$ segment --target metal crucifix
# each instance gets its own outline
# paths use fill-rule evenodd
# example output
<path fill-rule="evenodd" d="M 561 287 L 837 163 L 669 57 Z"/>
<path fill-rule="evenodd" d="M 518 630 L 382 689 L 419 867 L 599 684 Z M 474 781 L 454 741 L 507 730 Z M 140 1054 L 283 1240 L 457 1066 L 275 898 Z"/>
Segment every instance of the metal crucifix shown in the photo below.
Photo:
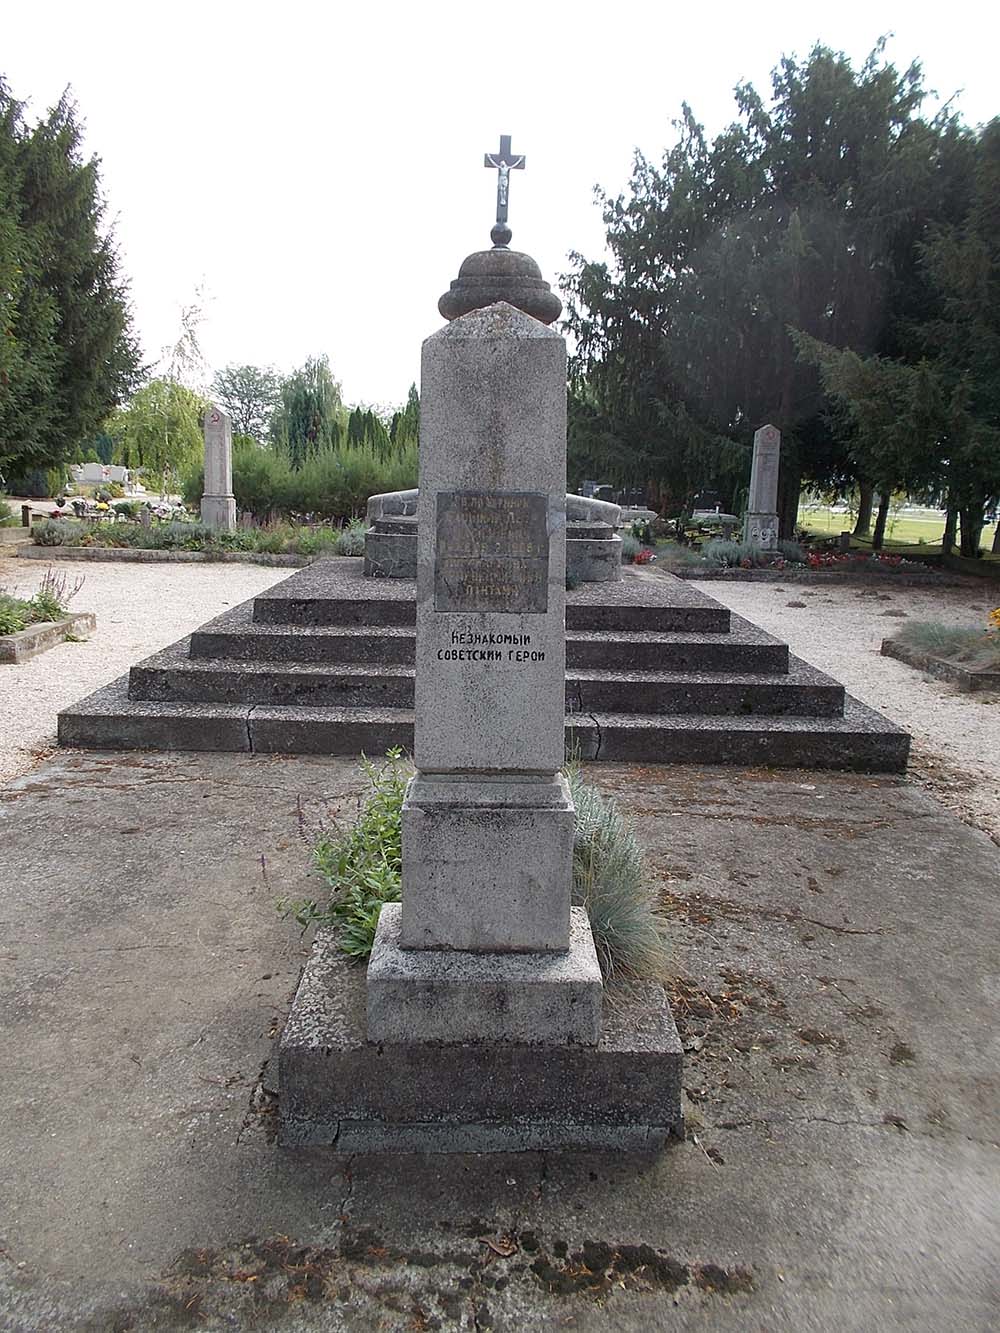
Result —
<path fill-rule="evenodd" d="M 514 155 L 511 151 L 511 135 L 501 135 L 499 153 L 485 153 L 483 166 L 498 170 L 496 224 L 490 235 L 496 245 L 506 245 L 512 237 L 507 222 L 508 217 L 509 175 L 510 171 L 516 169 L 524 169 L 526 161 L 525 155 Z"/>

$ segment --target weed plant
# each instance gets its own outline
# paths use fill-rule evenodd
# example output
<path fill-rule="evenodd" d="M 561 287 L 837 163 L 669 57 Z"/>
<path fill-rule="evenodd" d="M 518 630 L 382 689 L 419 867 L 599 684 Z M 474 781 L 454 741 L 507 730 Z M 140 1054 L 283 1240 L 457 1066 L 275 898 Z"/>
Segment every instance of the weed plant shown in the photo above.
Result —
<path fill-rule="evenodd" d="M 37 591 L 29 600 L 20 598 L 0 587 L 0 636 L 16 633 L 34 624 L 57 621 L 66 617 L 69 601 L 79 592 L 85 581 L 82 577 L 70 584 L 65 572 L 54 573 L 50 568 L 45 574 Z"/>
<path fill-rule="evenodd" d="M 572 762 L 565 767 L 576 809 L 573 867 L 573 902 L 587 909 L 604 978 L 633 977 L 661 980 L 666 976 L 668 957 L 663 918 L 656 911 L 652 889 L 647 882 L 642 854 L 634 832 L 616 803 L 583 780 L 578 766 Z M 369 956 L 382 905 L 401 899 L 401 813 L 409 767 L 398 749 L 389 751 L 383 764 L 361 760 L 368 786 L 360 800 L 357 818 L 348 828 L 335 823 L 317 834 L 312 844 L 312 864 L 330 892 L 326 902 L 308 899 L 278 901 L 279 912 L 296 920 L 304 929 L 315 924 L 337 927 L 341 949 L 355 959 Z"/>
<path fill-rule="evenodd" d="M 20 520 L 16 515 L 13 507 L 8 503 L 4 499 L 0 498 L 0 527 L 4 527 L 19 526 Z"/>

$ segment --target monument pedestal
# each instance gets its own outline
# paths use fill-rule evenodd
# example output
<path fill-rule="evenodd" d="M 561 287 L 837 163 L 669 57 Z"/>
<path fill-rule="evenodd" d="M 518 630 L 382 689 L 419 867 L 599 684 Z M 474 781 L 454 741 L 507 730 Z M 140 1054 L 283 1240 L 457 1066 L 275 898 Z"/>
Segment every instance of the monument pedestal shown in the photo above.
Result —
<path fill-rule="evenodd" d="M 213 530 L 224 531 L 234 531 L 236 526 L 236 504 L 234 496 L 231 494 L 227 496 L 203 495 L 200 505 L 200 515 L 202 523 Z"/>
<path fill-rule="evenodd" d="M 559 775 L 544 779 L 513 775 L 431 775 L 418 773 L 407 788 L 402 817 L 403 879 L 406 891 L 402 913 L 401 946 L 411 950 L 457 949 L 478 952 L 562 952 L 568 948 L 574 811 L 566 779 Z"/>
<path fill-rule="evenodd" d="M 650 985 L 630 990 L 631 1004 L 603 1004 L 603 982 L 587 910 L 571 907 L 575 814 L 563 767 L 565 734 L 566 356 L 564 340 L 529 314 L 503 301 L 464 314 L 426 341 L 423 348 L 416 579 L 414 762 L 418 771 L 408 787 L 402 814 L 402 902 L 383 906 L 366 978 L 353 984 L 347 1010 L 333 941 L 321 937 L 299 988 L 280 1050 L 280 1140 L 286 1144 L 331 1144 L 345 1151 L 495 1151 L 536 1148 L 649 1148 L 680 1126 L 680 1046 L 662 987 Z"/>
<path fill-rule="evenodd" d="M 376 1042 L 479 1042 L 566 1043 L 597 1046 L 601 1031 L 603 982 L 586 910 L 573 908 L 568 949 L 557 953 L 470 952 L 463 950 L 410 949 L 403 947 L 400 930 L 401 904 L 387 904 L 382 910 L 368 969 L 367 1027 L 369 1040 Z"/>
<path fill-rule="evenodd" d="M 372 1041 L 367 1028 L 366 972 L 339 952 L 334 931 L 319 931 L 281 1040 L 279 1063 L 279 1143 L 285 1147 L 327 1147 L 344 1152 L 490 1152 L 544 1150 L 659 1150 L 669 1136 L 683 1136 L 681 1105 L 682 1050 L 662 986 L 651 983 L 618 983 L 604 1009 L 602 1033 L 596 1047 L 576 1043 Z"/>

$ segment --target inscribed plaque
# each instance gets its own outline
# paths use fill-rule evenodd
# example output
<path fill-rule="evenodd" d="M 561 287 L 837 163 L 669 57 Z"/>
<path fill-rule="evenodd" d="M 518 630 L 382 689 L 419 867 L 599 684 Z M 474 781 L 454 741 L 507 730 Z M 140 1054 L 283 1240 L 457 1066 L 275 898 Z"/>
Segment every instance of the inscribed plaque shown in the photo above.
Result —
<path fill-rule="evenodd" d="M 545 493 L 456 491 L 437 494 L 434 588 L 434 610 L 444 612 L 545 613 L 548 606 L 549 539 L 547 522 L 548 498 Z"/>

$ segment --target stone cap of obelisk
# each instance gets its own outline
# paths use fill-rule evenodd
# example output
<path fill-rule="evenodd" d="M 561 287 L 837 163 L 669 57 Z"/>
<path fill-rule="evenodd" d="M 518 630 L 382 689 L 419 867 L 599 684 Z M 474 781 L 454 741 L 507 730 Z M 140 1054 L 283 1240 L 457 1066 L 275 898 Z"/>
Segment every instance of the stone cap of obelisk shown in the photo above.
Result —
<path fill-rule="evenodd" d="M 499 152 L 485 154 L 484 165 L 498 171 L 496 222 L 491 231 L 492 249 L 475 252 L 467 257 L 460 267 L 459 275 L 438 303 L 439 313 L 449 321 L 500 301 L 504 301 L 545 324 L 551 324 L 561 313 L 562 303 L 544 280 L 537 264 L 529 255 L 508 248 L 512 234 L 507 222 L 510 170 L 524 169 L 526 157 L 511 153 L 510 136 L 501 136 Z"/>

